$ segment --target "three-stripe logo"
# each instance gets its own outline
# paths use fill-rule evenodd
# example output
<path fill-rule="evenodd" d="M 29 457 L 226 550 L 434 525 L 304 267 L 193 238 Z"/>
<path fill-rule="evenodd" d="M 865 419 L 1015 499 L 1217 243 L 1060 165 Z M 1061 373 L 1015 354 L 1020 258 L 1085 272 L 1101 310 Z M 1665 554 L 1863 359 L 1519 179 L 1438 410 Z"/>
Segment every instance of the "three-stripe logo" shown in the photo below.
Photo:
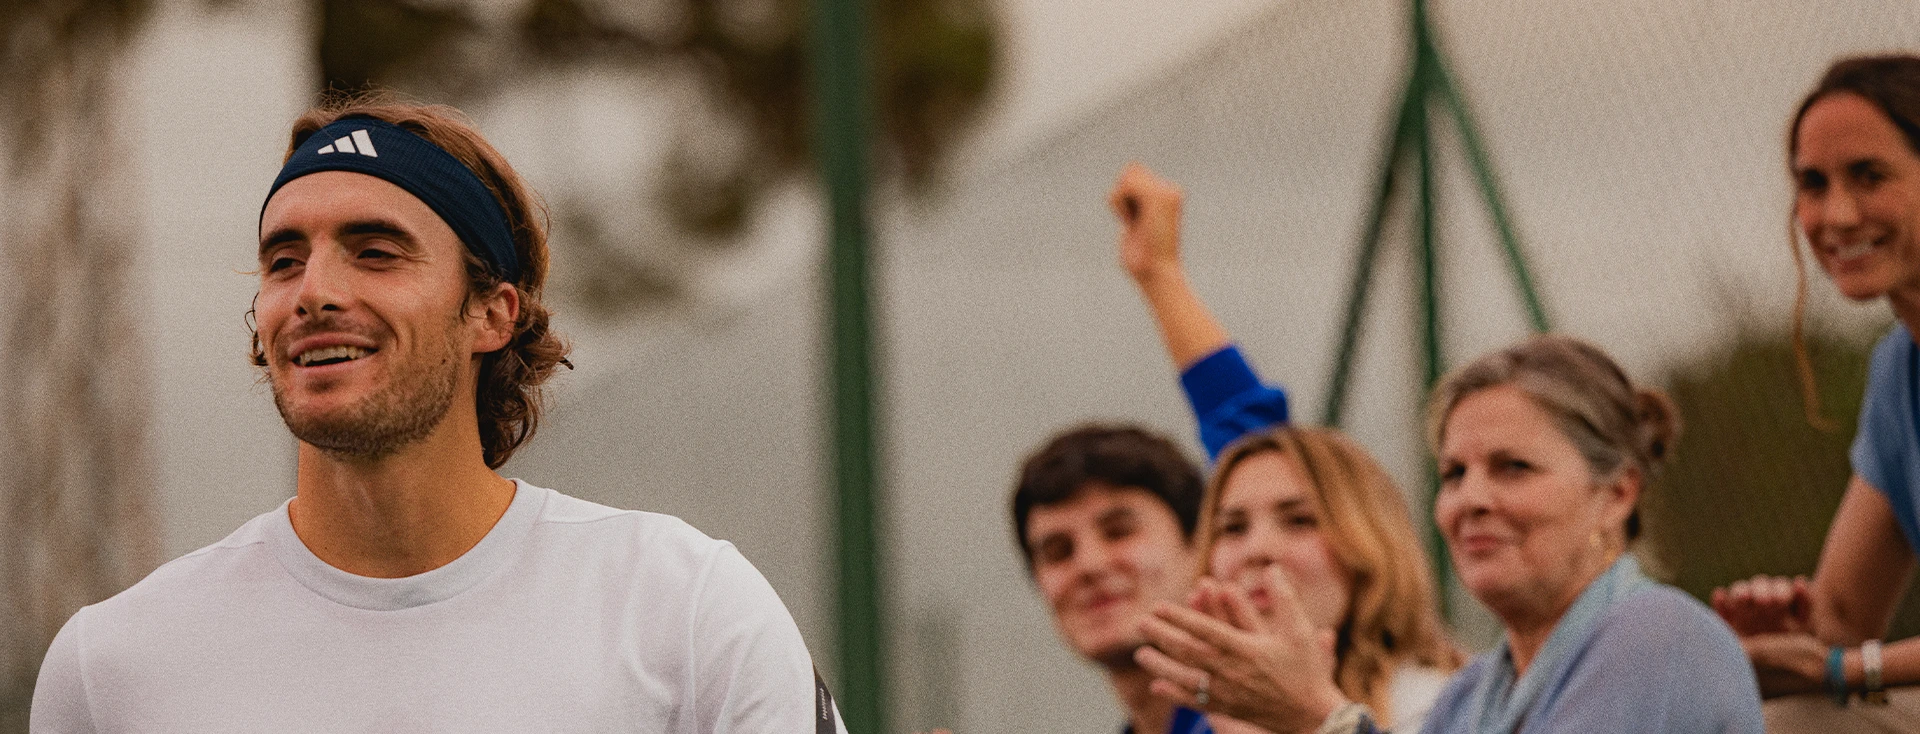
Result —
<path fill-rule="evenodd" d="M 328 154 L 337 152 L 356 153 L 372 157 L 379 157 L 368 133 L 365 129 L 351 131 L 350 135 L 341 137 L 330 144 L 318 149 L 317 154 Z"/>

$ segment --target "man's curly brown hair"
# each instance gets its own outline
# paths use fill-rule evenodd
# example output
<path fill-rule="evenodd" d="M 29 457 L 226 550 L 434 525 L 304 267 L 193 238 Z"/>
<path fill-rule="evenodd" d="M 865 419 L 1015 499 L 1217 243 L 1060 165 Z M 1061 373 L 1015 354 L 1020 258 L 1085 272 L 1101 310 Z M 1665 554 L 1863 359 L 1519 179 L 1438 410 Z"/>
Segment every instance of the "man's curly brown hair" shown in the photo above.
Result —
<path fill-rule="evenodd" d="M 460 111 L 448 106 L 413 103 L 384 90 L 329 97 L 294 121 L 285 160 L 309 137 L 332 122 L 351 117 L 375 118 L 404 128 L 448 152 L 479 177 L 506 213 L 521 271 L 513 285 L 519 293 L 520 308 L 511 339 L 505 348 L 482 355 L 475 397 L 480 437 L 487 466 L 498 469 L 535 433 L 543 406 L 541 386 L 560 365 L 571 366 L 566 358 L 570 345 L 550 328 L 550 312 L 540 298 L 549 267 L 547 212 L 535 193 Z M 469 249 L 465 252 L 469 303 L 504 280 Z M 256 367 L 268 364 L 256 329 L 252 332 L 251 357 Z"/>

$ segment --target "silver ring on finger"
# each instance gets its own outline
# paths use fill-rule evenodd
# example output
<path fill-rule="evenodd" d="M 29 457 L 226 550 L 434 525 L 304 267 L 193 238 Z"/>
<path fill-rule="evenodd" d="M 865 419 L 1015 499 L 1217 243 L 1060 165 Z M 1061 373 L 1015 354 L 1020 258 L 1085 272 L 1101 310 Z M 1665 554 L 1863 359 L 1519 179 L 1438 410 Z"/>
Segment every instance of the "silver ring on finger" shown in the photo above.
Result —
<path fill-rule="evenodd" d="M 1203 673 L 1203 677 L 1196 686 L 1195 694 L 1196 708 L 1205 708 L 1208 704 L 1210 700 L 1210 674 Z"/>

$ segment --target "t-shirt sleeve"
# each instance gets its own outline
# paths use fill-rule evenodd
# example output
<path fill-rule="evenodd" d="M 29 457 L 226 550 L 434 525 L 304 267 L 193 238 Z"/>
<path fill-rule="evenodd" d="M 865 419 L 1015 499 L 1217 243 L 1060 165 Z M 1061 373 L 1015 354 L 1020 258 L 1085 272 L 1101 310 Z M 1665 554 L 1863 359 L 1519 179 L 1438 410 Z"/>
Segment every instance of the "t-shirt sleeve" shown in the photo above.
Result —
<path fill-rule="evenodd" d="M 1285 423 L 1289 420 L 1287 396 L 1283 390 L 1263 383 L 1237 347 L 1229 345 L 1197 362 L 1182 372 L 1180 380 L 1198 424 L 1200 438 L 1211 460 L 1217 458 L 1226 447 L 1241 436 Z"/>
<path fill-rule="evenodd" d="M 1718 732 L 1728 734 L 1764 734 L 1758 689 L 1749 662 L 1733 633 L 1702 604 L 1676 590 L 1664 587 L 1639 593 L 1611 608 L 1547 709 L 1548 717 L 1540 731 L 1623 731 Z"/>
<path fill-rule="evenodd" d="M 56 636 L 42 662 L 34 692 L 29 718 L 29 731 L 33 734 L 75 734 L 95 732 L 87 694 L 80 653 L 80 632 L 83 610 L 69 619 Z"/>
<path fill-rule="evenodd" d="M 794 621 L 768 581 L 730 544 L 724 544 L 711 560 L 697 596 L 691 644 L 696 731 L 705 734 L 755 734 L 775 731 L 808 734 L 846 734 L 835 705 L 817 676 L 810 655 Z"/>
<path fill-rule="evenodd" d="M 1905 328 L 1896 328 L 1877 345 L 1870 360 L 1868 382 L 1859 417 L 1857 433 L 1849 453 L 1853 471 L 1885 496 L 1893 509 L 1899 525 L 1910 546 L 1920 550 L 1920 518 L 1916 518 L 1910 469 L 1920 446 L 1910 446 L 1908 425 L 1914 418 L 1911 413 L 1913 385 L 1908 384 L 1913 366 L 1908 363 L 1912 340 Z"/>

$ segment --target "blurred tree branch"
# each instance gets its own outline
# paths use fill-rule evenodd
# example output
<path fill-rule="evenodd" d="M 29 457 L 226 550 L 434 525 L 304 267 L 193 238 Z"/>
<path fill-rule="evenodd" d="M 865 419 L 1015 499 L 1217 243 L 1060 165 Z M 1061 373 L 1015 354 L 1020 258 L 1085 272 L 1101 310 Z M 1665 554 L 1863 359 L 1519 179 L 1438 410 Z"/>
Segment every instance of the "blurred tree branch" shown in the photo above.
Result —
<path fill-rule="evenodd" d="M 805 23 L 811 6 L 804 0 L 525 0 L 509 8 L 467 0 L 319 0 L 322 25 L 317 51 L 325 87 L 350 90 L 378 84 L 428 98 L 457 101 L 495 94 L 527 75 L 612 67 L 638 72 L 668 70 L 690 79 L 696 97 L 675 131 L 636 130 L 635 135 L 672 135 L 672 146 L 656 176 L 660 187 L 650 204 L 663 212 L 682 243 L 725 244 L 738 232 L 769 187 L 812 170 Z M 988 0 L 873 0 L 878 44 L 874 52 L 878 166 L 921 193 L 936 179 L 946 152 L 983 105 L 996 71 L 994 29 Z M 670 263 L 632 262 L 634 249 L 586 239 L 619 229 L 600 226 L 566 231 L 577 256 L 595 260 L 579 270 L 588 280 L 580 286 L 588 304 L 611 312 L 678 293 Z M 592 212 L 566 210 L 582 204 L 564 199 L 555 202 L 558 223 L 591 224 Z"/>
<path fill-rule="evenodd" d="M 0 258 L 9 283 L 0 293 L 0 429 L 0 619 L 0 732 L 24 732 L 39 661 L 53 635 L 76 609 L 116 593 L 149 571 L 158 560 L 157 531 L 149 508 L 154 489 L 145 441 L 149 405 L 143 343 L 136 333 L 129 273 L 137 248 L 134 179 L 124 170 L 130 153 L 116 122 L 127 50 L 148 9 L 142 0 L 0 0 L 0 194 L 7 201 L 7 215 L 0 218 Z"/>

